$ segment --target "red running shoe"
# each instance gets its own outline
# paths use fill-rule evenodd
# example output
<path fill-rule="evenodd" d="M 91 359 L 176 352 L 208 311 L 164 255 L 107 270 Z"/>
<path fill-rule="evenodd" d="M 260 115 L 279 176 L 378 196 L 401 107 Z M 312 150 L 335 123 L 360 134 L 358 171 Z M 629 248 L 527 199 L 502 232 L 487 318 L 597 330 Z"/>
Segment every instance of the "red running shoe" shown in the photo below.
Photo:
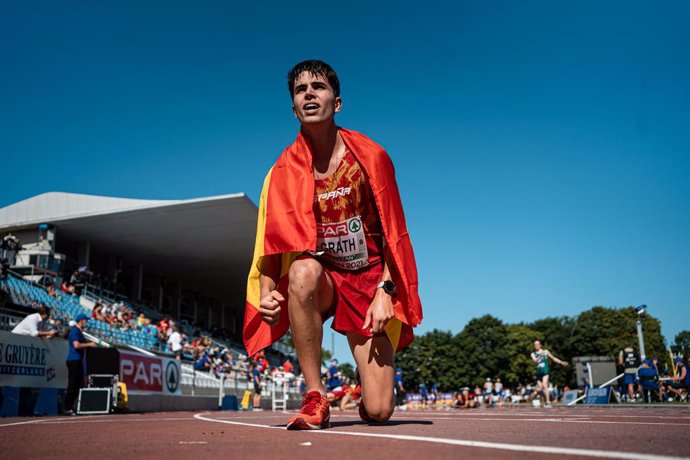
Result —
<path fill-rule="evenodd" d="M 326 397 L 321 395 L 318 391 L 311 391 L 305 395 L 300 413 L 295 415 L 288 420 L 287 427 L 288 430 L 318 430 L 330 427 L 330 411 L 329 404 Z"/>

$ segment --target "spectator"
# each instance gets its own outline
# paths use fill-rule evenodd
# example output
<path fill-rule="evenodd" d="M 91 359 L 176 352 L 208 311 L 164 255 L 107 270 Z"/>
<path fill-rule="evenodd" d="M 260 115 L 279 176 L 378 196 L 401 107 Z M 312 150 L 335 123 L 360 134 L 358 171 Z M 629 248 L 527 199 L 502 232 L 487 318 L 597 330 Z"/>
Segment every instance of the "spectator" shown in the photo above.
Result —
<path fill-rule="evenodd" d="M 98 346 L 93 342 L 88 342 L 84 336 L 83 331 L 89 318 L 83 314 L 79 314 L 75 319 L 76 325 L 71 328 L 68 338 L 68 352 L 66 362 L 68 370 L 68 384 L 65 397 L 65 415 L 70 415 L 74 414 L 74 407 L 79 391 L 83 384 L 84 371 L 83 366 L 84 349 Z"/>
<path fill-rule="evenodd" d="M 637 383 L 637 370 L 640 365 L 640 361 L 639 356 L 633 347 L 631 343 L 628 342 L 623 350 L 620 351 L 618 361 L 619 365 L 624 368 L 624 375 L 623 386 L 627 388 L 627 396 L 628 402 L 635 402 L 635 392 L 634 388 Z"/>
<path fill-rule="evenodd" d="M 170 336 L 167 341 L 167 343 L 171 351 L 175 354 L 178 361 L 181 360 L 182 348 L 182 338 L 179 327 L 175 325 L 174 331 Z"/>
<path fill-rule="evenodd" d="M 254 410 L 260 410 L 261 394 L 262 390 L 261 383 L 261 374 L 256 365 L 250 364 L 249 369 L 249 376 L 254 389 L 253 404 Z"/>
<path fill-rule="evenodd" d="M 47 294 L 51 297 L 56 298 L 60 298 L 60 294 L 56 291 L 55 287 L 51 284 L 46 288 Z"/>
<path fill-rule="evenodd" d="M 401 368 L 397 368 L 394 378 L 395 405 L 403 410 L 405 407 L 405 398 L 404 394 L 406 391 L 404 385 L 404 381 Z"/>
<path fill-rule="evenodd" d="M 327 380 L 326 391 L 332 391 L 337 389 L 342 385 L 339 378 L 337 364 L 338 366 L 338 360 L 334 358 L 331 360 L 331 364 L 328 369 L 327 373 L 328 375 Z"/>
<path fill-rule="evenodd" d="M 288 357 L 286 359 L 283 365 L 284 371 L 287 373 L 291 373 L 293 370 L 293 364 Z"/>
<path fill-rule="evenodd" d="M 211 360 L 208 349 L 202 346 L 197 350 L 197 354 L 194 365 L 194 369 L 198 371 L 210 371 L 212 368 L 211 364 Z"/>
<path fill-rule="evenodd" d="M 422 381 L 419 385 L 419 390 L 421 398 L 421 408 L 425 410 L 428 404 L 428 390 L 426 384 Z"/>
<path fill-rule="evenodd" d="M 494 386 L 491 378 L 487 378 L 483 386 L 483 402 L 490 408 L 493 404 L 493 390 Z"/>
<path fill-rule="evenodd" d="M 431 387 L 429 397 L 430 401 L 430 405 L 433 409 L 438 399 L 438 384 L 434 382 Z"/>
<path fill-rule="evenodd" d="M 29 336 L 46 338 L 48 339 L 52 338 L 57 334 L 58 330 L 48 330 L 48 319 L 50 318 L 51 310 L 49 306 L 41 305 L 36 313 L 31 314 L 25 317 L 21 322 L 16 325 L 12 331 L 15 334 Z"/>
<path fill-rule="evenodd" d="M 475 395 L 471 392 L 469 387 L 462 387 L 459 391 L 455 393 L 453 402 L 451 404 L 451 408 L 460 409 L 471 409 L 476 407 Z"/>
<path fill-rule="evenodd" d="M 656 402 L 660 400 L 659 374 L 654 367 L 654 363 L 649 358 L 642 361 L 641 367 L 637 370 L 643 397 L 645 402 Z"/>
<path fill-rule="evenodd" d="M 676 371 L 669 384 L 667 387 L 668 392 L 676 396 L 681 401 L 685 401 L 687 398 L 687 391 L 690 386 L 690 373 L 688 370 L 683 358 L 679 357 L 674 358 L 674 363 L 676 366 Z"/>

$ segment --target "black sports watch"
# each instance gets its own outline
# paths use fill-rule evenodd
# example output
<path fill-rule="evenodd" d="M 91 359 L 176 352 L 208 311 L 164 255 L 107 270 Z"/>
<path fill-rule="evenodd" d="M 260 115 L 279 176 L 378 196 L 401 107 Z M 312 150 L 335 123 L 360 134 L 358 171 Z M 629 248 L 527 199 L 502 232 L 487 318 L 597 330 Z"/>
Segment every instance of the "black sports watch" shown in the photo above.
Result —
<path fill-rule="evenodd" d="M 377 285 L 377 289 L 379 288 L 383 288 L 384 292 L 391 296 L 391 297 L 396 298 L 397 296 L 395 283 L 391 280 L 385 280 L 387 281 L 382 281 Z"/>

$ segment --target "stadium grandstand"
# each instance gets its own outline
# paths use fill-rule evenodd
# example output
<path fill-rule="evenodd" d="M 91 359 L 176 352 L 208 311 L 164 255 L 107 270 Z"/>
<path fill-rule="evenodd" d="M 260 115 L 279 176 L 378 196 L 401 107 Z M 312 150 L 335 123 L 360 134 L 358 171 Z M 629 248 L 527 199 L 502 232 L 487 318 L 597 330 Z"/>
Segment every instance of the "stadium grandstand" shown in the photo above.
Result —
<path fill-rule="evenodd" d="M 243 351 L 241 343 L 246 275 L 252 257 L 257 211 L 256 205 L 243 193 L 183 200 L 139 200 L 66 193 L 50 192 L 27 199 L 0 209 L 0 237 L 3 243 L 0 255 L 3 260 L 1 326 L 7 330 L 33 307 L 42 303 L 53 308 L 55 314 L 65 325 L 82 312 L 97 320 L 88 322 L 87 331 L 106 342 L 159 352 L 169 351 L 159 334 L 151 334 L 148 323 L 156 324 L 169 318 L 190 338 L 211 337 L 219 347 L 241 355 Z M 273 347 L 278 360 L 293 350 L 280 342 Z M 191 360 L 195 350 L 185 349 L 183 356 Z"/>

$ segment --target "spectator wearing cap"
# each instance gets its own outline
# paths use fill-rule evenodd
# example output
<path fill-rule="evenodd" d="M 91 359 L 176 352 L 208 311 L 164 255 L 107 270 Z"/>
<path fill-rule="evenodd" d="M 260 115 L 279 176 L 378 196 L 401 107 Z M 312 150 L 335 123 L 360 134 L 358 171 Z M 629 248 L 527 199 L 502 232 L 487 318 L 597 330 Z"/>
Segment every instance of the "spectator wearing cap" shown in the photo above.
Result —
<path fill-rule="evenodd" d="M 48 339 L 52 338 L 57 334 L 57 330 L 48 330 L 48 320 L 51 314 L 51 309 L 44 305 L 40 305 L 38 312 L 26 316 L 21 322 L 16 325 L 12 331 L 14 334 L 44 338 Z"/>
<path fill-rule="evenodd" d="M 84 349 L 88 348 L 97 347 L 96 343 L 87 341 L 83 332 L 89 318 L 84 314 L 79 314 L 75 319 L 76 324 L 71 329 L 68 336 L 68 352 L 66 362 L 68 370 L 68 384 L 65 397 L 65 415 L 72 415 L 74 412 L 74 407 L 79 391 L 83 384 L 83 378 L 84 370 L 83 365 Z"/>
<path fill-rule="evenodd" d="M 326 391 L 332 391 L 337 389 L 342 385 L 339 378 L 338 373 L 338 360 L 334 358 L 331 360 L 331 364 L 328 369 L 327 374 L 327 384 Z"/>
<path fill-rule="evenodd" d="M 645 402 L 659 401 L 659 375 L 655 368 L 652 360 L 648 359 L 644 359 L 642 362 L 640 367 L 637 372 L 643 396 Z"/>

